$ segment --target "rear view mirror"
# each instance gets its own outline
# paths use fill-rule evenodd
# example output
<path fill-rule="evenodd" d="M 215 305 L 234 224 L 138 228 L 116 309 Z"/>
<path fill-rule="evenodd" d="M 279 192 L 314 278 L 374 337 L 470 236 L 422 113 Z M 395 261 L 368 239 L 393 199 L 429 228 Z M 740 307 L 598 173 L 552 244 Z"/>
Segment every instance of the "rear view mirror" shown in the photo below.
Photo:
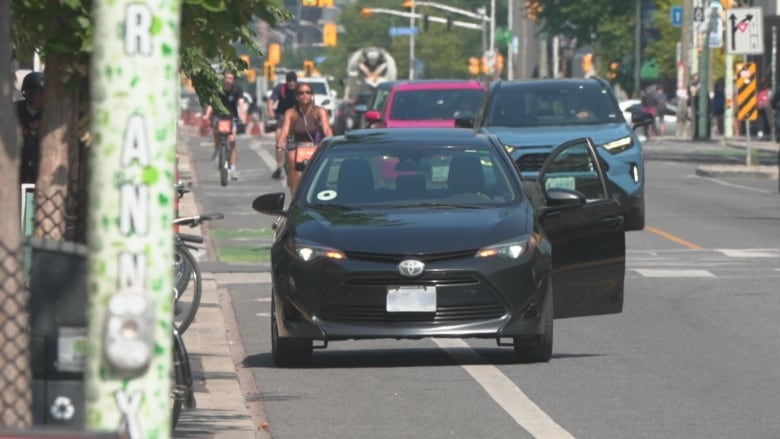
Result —
<path fill-rule="evenodd" d="M 380 112 L 376 110 L 369 110 L 371 111 L 367 111 L 364 115 L 364 119 L 368 122 L 377 122 L 381 120 L 381 112 Z"/>

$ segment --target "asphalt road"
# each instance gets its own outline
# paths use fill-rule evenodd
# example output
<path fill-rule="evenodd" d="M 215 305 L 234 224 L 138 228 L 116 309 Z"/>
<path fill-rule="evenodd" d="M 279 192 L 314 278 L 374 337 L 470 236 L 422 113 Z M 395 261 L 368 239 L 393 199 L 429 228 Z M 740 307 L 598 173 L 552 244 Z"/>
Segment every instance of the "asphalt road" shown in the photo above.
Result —
<path fill-rule="evenodd" d="M 780 401 L 780 342 L 776 341 L 780 328 L 780 202 L 776 181 L 745 179 L 735 181 L 695 176 L 696 160 L 655 161 L 652 145 L 646 145 L 647 229 L 627 234 L 626 303 L 620 315 L 556 321 L 553 359 L 549 364 L 513 365 L 511 349 L 484 340 L 339 341 L 315 353 L 311 367 L 300 369 L 276 369 L 271 365 L 269 324 L 270 284 L 263 248 L 270 243 L 269 229 L 273 218 L 252 212 L 251 201 L 257 194 L 284 189 L 282 184 L 270 178 L 273 164 L 271 140 L 240 139 L 240 181 L 219 188 L 217 172 L 209 160 L 211 149 L 207 138 L 185 138 L 192 150 L 195 171 L 194 193 L 203 211 L 224 211 L 226 219 L 211 224 L 209 233 L 222 262 L 203 264 L 231 294 L 246 354 L 243 367 L 250 368 L 257 386 L 250 398 L 264 409 L 272 438 L 450 438 L 565 437 L 588 438 L 692 438 L 779 437 L 780 421 L 776 414 Z"/>

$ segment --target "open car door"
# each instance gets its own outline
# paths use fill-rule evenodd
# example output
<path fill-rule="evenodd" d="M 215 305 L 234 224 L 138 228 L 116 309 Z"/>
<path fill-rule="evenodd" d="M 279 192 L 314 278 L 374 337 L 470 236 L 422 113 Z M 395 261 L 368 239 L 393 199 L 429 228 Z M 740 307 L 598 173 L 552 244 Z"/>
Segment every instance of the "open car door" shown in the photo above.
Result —
<path fill-rule="evenodd" d="M 590 138 L 579 138 L 565 143 L 555 148 L 546 160 L 539 174 L 537 182 L 544 195 L 546 205 L 538 209 L 538 216 L 545 232 L 552 245 L 554 317 L 559 318 L 618 313 L 622 312 L 625 269 L 625 237 L 623 213 L 618 199 L 609 195 L 605 181 L 605 173 L 600 164 L 595 146 Z"/>

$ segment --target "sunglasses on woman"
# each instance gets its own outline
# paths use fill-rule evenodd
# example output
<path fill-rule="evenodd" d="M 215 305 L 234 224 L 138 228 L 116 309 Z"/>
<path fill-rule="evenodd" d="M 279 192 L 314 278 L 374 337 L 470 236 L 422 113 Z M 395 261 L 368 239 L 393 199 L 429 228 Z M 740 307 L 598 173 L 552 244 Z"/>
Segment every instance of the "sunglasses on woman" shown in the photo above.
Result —
<path fill-rule="evenodd" d="M 312 91 L 308 90 L 302 90 L 297 92 L 297 95 L 311 95 L 312 93 Z"/>

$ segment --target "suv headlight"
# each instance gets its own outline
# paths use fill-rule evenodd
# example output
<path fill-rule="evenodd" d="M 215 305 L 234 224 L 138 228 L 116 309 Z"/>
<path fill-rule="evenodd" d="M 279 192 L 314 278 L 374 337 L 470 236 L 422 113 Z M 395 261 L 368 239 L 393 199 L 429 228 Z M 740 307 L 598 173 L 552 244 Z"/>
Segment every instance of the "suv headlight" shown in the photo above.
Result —
<path fill-rule="evenodd" d="M 631 136 L 628 136 L 606 143 L 602 146 L 606 149 L 612 154 L 616 154 L 626 150 L 633 147 L 633 140 Z"/>

